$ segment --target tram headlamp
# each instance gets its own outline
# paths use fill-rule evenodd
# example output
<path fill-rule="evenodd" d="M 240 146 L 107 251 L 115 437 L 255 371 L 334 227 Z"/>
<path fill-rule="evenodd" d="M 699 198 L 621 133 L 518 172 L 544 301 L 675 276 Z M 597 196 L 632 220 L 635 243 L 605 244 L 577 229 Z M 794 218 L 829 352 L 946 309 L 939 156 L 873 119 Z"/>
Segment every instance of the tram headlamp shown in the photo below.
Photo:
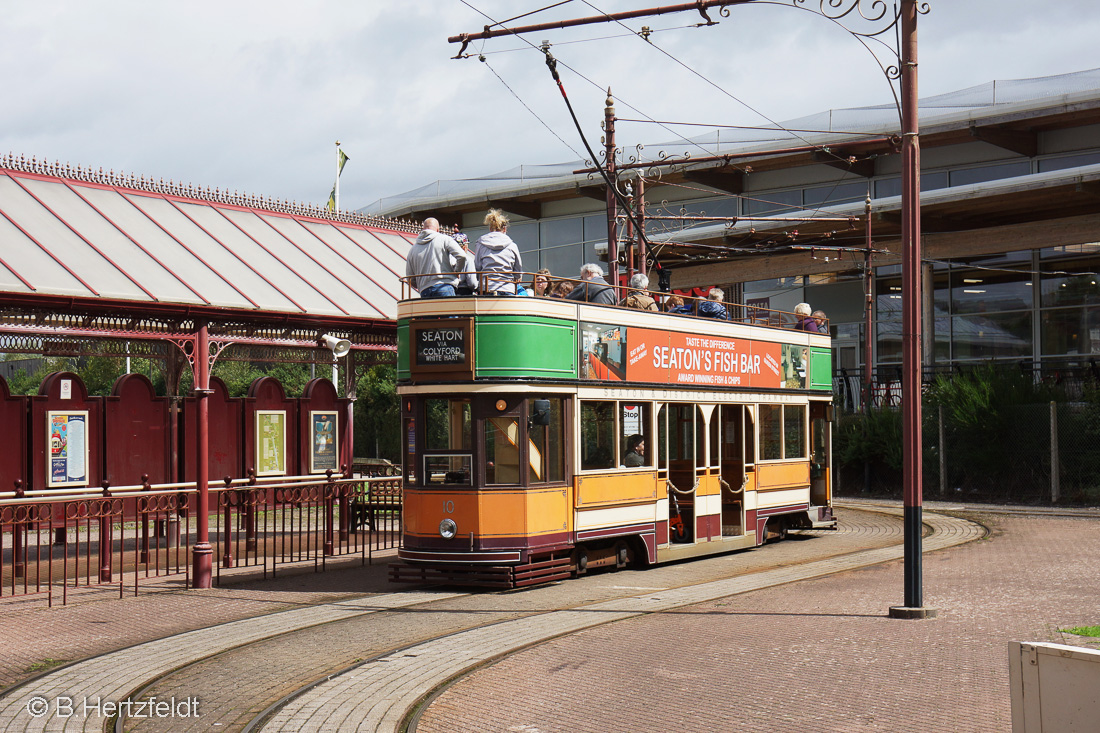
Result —
<path fill-rule="evenodd" d="M 455 537 L 457 533 L 457 525 L 451 518 L 444 518 L 439 525 L 439 531 L 441 536 L 445 539 L 451 539 Z"/>

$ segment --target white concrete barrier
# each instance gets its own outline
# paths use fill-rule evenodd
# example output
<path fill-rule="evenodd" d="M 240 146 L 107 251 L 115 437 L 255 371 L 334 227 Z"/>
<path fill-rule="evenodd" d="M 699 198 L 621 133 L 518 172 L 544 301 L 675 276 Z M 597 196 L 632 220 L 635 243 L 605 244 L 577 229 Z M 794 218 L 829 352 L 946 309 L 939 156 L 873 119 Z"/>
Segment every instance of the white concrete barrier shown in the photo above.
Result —
<path fill-rule="evenodd" d="M 1100 651 L 1057 644 L 1010 642 L 1009 649 L 1012 732 L 1017 733 L 1094 733 L 1100 729 Z"/>

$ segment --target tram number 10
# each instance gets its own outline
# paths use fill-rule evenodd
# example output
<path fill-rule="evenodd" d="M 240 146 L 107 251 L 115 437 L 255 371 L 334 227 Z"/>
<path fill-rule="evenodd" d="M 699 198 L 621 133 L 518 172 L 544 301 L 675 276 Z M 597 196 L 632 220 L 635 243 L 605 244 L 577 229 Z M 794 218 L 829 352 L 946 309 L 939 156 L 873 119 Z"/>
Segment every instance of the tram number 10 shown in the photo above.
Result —
<path fill-rule="evenodd" d="M 454 502 L 451 500 L 445 500 L 443 503 L 443 509 L 444 513 L 448 514 L 452 514 L 454 511 Z"/>

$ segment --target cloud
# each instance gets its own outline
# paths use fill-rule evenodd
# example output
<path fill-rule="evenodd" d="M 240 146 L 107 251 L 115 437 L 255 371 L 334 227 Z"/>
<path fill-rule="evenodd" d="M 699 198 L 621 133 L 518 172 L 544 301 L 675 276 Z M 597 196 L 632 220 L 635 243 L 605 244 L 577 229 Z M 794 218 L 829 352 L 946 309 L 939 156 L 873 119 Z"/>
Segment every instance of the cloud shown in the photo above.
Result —
<path fill-rule="evenodd" d="M 115 0 L 8 4 L 0 18 L 0 61 L 5 69 L 5 103 L 0 106 L 0 150 L 322 204 L 332 186 L 337 138 L 351 158 L 342 179 L 342 204 L 352 208 L 441 179 L 477 177 L 515 166 L 568 161 L 583 147 L 540 54 L 515 37 L 471 44 L 471 53 L 485 52 L 487 61 L 450 59 L 459 48 L 445 40 L 460 31 L 478 31 L 487 21 L 469 6 L 503 19 L 547 4 L 494 0 L 360 3 L 336 0 L 161 3 Z M 797 118 L 827 109 L 888 102 L 892 98 L 877 66 L 854 38 L 807 12 L 765 4 L 734 7 L 718 26 L 694 28 L 697 12 L 625 22 L 631 30 L 648 24 L 655 32 L 649 45 L 618 25 L 600 25 L 529 35 L 532 44 L 550 39 L 568 93 L 591 145 L 598 146 L 606 87 L 612 87 L 620 117 L 735 124 Z M 1000 79 L 1061 73 L 1100 66 L 1099 15 L 1083 0 L 1043 4 L 1018 0 L 939 1 L 920 20 L 921 92 L 933 94 Z M 637 0 L 577 1 L 515 22 L 528 23 L 642 7 Z M 628 147 L 698 134 L 699 130 L 620 122 L 617 142 Z"/>

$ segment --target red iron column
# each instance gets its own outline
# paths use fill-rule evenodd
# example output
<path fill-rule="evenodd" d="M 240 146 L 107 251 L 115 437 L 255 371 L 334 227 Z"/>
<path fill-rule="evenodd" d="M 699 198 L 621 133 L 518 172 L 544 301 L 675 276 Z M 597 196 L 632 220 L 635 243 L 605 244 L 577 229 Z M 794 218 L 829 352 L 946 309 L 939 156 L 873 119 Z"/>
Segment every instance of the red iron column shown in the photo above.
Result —
<path fill-rule="evenodd" d="M 213 552 L 209 539 L 209 430 L 210 358 L 208 325 L 202 321 L 199 325 L 194 362 L 195 366 L 196 426 L 197 434 L 196 471 L 197 505 L 196 511 L 197 533 L 196 543 L 193 549 L 193 588 L 212 588 L 212 562 Z"/>
<path fill-rule="evenodd" d="M 917 38 L 917 0 L 903 0 L 901 14 L 902 185 L 903 363 L 902 395 L 903 399 L 904 602 L 904 606 L 890 608 L 890 616 L 904 618 L 924 618 L 936 615 L 934 610 L 923 608 L 922 587 L 922 431 L 922 314 L 920 201 L 920 152 L 918 131 Z"/>
<path fill-rule="evenodd" d="M 612 186 L 616 185 L 615 123 L 615 111 L 613 99 L 609 87 L 605 107 L 604 134 L 605 150 L 605 163 L 609 184 L 606 195 L 608 226 L 608 282 L 615 287 L 616 301 L 619 297 L 618 264 L 617 220 L 617 200 Z"/>

